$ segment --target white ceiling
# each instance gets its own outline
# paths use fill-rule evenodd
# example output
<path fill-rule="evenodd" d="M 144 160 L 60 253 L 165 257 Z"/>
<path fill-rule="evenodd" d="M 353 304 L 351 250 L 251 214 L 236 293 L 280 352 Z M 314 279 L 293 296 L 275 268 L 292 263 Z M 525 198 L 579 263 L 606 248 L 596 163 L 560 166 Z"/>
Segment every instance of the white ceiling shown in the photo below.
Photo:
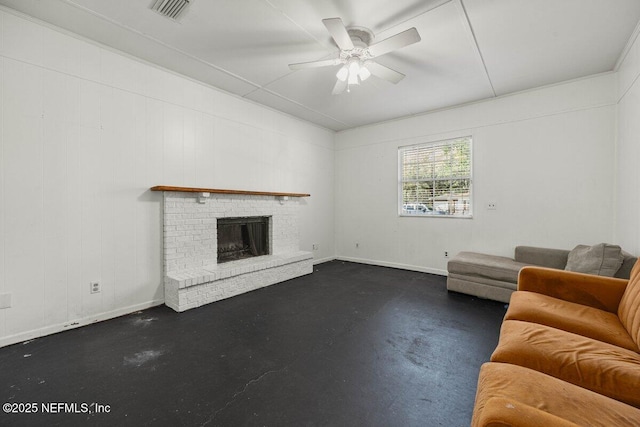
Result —
<path fill-rule="evenodd" d="M 335 130 L 340 130 L 502 95 L 513 92 L 613 70 L 640 18 L 640 0 L 229 0 L 194 0 L 180 22 L 174 22 L 150 10 L 153 0 L 0 0 L 1 4 L 235 94 Z M 397 85 L 372 77 L 348 93 L 331 95 L 338 66 L 291 71 L 287 64 L 328 58 L 338 52 L 321 20 L 340 16 L 346 25 L 367 27 L 373 31 L 377 42 L 414 26 L 419 31 L 422 41 L 381 57 L 377 61 L 406 75 Z"/>

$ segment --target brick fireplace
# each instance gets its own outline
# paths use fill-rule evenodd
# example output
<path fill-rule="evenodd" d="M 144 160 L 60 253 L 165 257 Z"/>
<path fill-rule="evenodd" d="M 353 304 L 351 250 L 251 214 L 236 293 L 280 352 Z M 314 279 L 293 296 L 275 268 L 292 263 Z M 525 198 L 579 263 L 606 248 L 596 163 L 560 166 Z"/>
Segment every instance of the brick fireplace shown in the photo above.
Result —
<path fill-rule="evenodd" d="M 163 191 L 164 196 L 163 221 L 165 304 L 179 312 L 304 275 L 313 272 L 312 253 L 299 250 L 298 210 L 301 198 L 309 195 L 293 193 L 273 193 L 173 187 L 152 187 L 153 191 Z M 264 240 L 265 250 L 260 252 L 255 248 L 244 248 L 250 241 L 242 241 L 242 235 L 248 234 L 245 223 L 252 223 L 251 228 L 258 222 L 265 224 L 264 235 L 256 238 Z M 223 247 L 238 253 L 237 259 L 219 261 L 218 238 L 219 232 L 227 241 L 233 237 L 241 243 L 222 243 Z M 227 224 L 224 229 L 219 227 L 219 223 Z"/>

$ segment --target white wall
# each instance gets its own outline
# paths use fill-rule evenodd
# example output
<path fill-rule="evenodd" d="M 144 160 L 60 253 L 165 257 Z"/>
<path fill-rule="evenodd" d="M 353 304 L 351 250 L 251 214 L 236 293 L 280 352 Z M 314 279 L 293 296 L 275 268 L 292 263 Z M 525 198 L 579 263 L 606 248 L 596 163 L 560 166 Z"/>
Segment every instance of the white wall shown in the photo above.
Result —
<path fill-rule="evenodd" d="M 320 246 L 314 254 L 318 260 L 334 256 L 333 194 L 334 136 L 332 132 L 207 87 L 5 11 L 0 11 L 0 89 L 2 130 L 0 134 L 0 294 L 11 294 L 11 308 L 0 309 L 0 345 L 10 343 L 163 303 L 161 194 L 148 191 L 152 185 L 166 185 L 312 193 L 301 206 L 301 249 L 310 251 L 313 243 Z M 103 288 L 100 294 L 89 294 L 89 282 L 98 280 Z"/>
<path fill-rule="evenodd" d="M 446 272 L 445 250 L 453 254 L 467 249 L 512 257 L 515 245 L 531 245 L 570 249 L 579 243 L 612 242 L 614 209 L 613 196 L 614 180 L 615 74 L 610 73 L 433 113 L 341 132 L 336 137 L 336 203 L 337 256 L 341 258 L 440 273 Z M 399 146 L 453 137 L 463 135 L 473 135 L 473 219 L 397 217 L 398 188 L 397 151 Z M 495 202 L 498 210 L 486 210 L 487 202 Z"/>
<path fill-rule="evenodd" d="M 631 253 L 640 255 L 640 111 L 640 49 L 640 40 L 636 38 L 619 68 L 618 77 L 618 101 L 616 188 L 617 211 L 615 232 L 616 238 Z M 634 37 L 638 36 L 637 30 Z"/>
<path fill-rule="evenodd" d="M 334 133 L 208 87 L 3 10 L 0 19 L 0 296 L 10 294 L 12 308 L 0 309 L 0 346 L 163 303 L 161 194 L 147 191 L 154 184 L 311 193 L 301 207 L 301 249 L 308 250 L 317 243 L 316 260 L 340 258 L 442 273 L 447 269 L 443 251 L 476 250 L 509 256 L 517 244 L 570 248 L 579 243 L 615 242 L 634 253 L 640 253 L 639 97 L 640 43 L 636 42 L 617 72 L 395 121 Z M 397 214 L 397 147 L 468 134 L 474 137 L 474 219 L 400 218 Z M 89 294 L 90 281 L 100 281 L 102 293 Z M 484 209 L 488 201 L 497 203 L 496 211 Z"/>

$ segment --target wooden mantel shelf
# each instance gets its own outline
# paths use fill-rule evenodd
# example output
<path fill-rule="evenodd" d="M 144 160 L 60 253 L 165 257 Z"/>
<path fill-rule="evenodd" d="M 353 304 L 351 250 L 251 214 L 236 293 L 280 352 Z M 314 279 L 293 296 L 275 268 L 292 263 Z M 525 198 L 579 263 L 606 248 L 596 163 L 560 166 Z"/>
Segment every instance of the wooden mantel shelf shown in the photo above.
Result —
<path fill-rule="evenodd" d="M 309 197 L 311 194 L 297 193 L 275 192 L 249 191 L 241 190 L 216 189 L 168 186 L 155 186 L 151 187 L 151 191 L 162 191 L 181 192 L 204 193 L 222 194 L 245 195 L 268 196 L 272 196 L 301 197 Z"/>

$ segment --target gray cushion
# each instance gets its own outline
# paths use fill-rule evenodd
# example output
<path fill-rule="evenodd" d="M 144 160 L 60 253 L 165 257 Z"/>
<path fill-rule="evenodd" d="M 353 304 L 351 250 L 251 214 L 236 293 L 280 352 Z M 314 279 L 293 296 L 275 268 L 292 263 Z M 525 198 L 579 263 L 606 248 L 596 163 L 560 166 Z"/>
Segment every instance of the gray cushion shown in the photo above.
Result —
<path fill-rule="evenodd" d="M 593 246 L 581 245 L 576 246 L 569 254 L 567 264 L 565 270 L 603 276 L 613 277 L 622 264 L 624 258 L 620 246 L 602 243 Z"/>
<path fill-rule="evenodd" d="M 524 246 L 517 246 L 515 249 L 515 261 L 523 263 L 551 268 L 562 269 L 566 267 L 569 250 Z"/>
<path fill-rule="evenodd" d="M 622 266 L 618 270 L 614 276 L 614 277 L 618 278 L 629 279 L 631 271 L 636 262 L 638 258 L 627 252 L 623 250 L 622 252 L 623 260 Z"/>
<path fill-rule="evenodd" d="M 517 262 L 510 258 L 471 252 L 460 252 L 448 262 L 448 272 L 468 276 L 485 277 L 491 279 L 516 283 L 519 271 L 525 264 Z"/>

